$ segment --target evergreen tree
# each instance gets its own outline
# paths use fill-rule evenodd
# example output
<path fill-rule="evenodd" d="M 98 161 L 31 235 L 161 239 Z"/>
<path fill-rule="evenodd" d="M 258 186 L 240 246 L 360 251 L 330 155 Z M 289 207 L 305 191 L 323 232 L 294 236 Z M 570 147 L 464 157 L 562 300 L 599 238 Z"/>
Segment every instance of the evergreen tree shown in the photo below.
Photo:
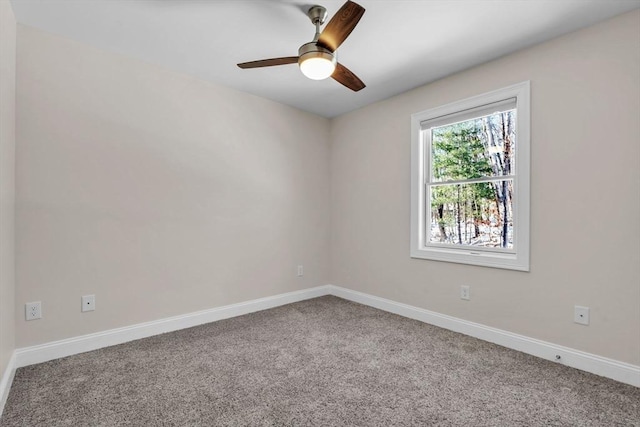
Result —
<path fill-rule="evenodd" d="M 486 147 L 481 136 L 483 129 L 481 120 L 473 120 L 432 129 L 432 176 L 435 181 L 445 182 L 480 178 L 492 175 L 494 170 L 490 161 Z M 480 233 L 478 224 L 482 221 L 483 210 L 487 209 L 487 200 L 495 199 L 495 188 L 489 183 L 475 183 L 473 184 L 445 184 L 432 187 L 431 206 L 440 230 L 440 241 L 463 243 L 462 225 L 464 223 L 466 240 L 469 244 L 471 238 L 467 228 L 467 218 L 473 218 L 474 224 L 474 237 L 478 238 Z M 451 229 L 451 233 L 446 233 L 447 226 Z"/>

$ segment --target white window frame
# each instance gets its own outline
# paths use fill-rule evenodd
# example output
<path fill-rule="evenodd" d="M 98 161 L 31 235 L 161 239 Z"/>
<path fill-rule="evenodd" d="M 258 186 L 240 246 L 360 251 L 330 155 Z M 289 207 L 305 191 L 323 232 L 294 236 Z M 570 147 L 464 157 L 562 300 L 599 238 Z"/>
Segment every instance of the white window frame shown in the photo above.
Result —
<path fill-rule="evenodd" d="M 529 271 L 530 235 L 530 82 L 526 81 L 521 83 L 431 109 L 413 114 L 411 120 L 411 220 L 410 257 L 417 258 L 524 271 Z M 516 139 L 513 209 L 514 228 L 513 232 L 514 246 L 513 250 L 478 250 L 470 246 L 456 247 L 452 245 L 427 245 L 425 229 L 430 219 L 430 203 L 428 203 L 427 185 L 430 161 L 425 134 L 428 130 L 423 129 L 425 122 L 442 118 L 441 125 L 447 123 L 449 115 L 453 124 L 466 110 L 478 109 L 489 104 L 503 102 L 513 98 L 516 100 Z"/>

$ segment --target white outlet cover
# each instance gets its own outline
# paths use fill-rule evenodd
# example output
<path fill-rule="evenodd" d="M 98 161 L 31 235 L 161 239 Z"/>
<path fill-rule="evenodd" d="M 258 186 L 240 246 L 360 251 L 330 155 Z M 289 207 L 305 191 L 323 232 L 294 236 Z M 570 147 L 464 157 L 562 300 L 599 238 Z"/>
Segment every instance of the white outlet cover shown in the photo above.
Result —
<path fill-rule="evenodd" d="M 42 318 L 41 301 L 35 302 L 29 302 L 25 304 L 25 318 L 27 321 L 34 320 Z"/>
<path fill-rule="evenodd" d="M 575 306 L 574 309 L 574 322 L 580 324 L 585 325 L 589 325 L 589 311 L 590 311 L 589 307 L 579 306 Z"/>
<path fill-rule="evenodd" d="M 82 312 L 93 311 L 95 310 L 95 295 L 85 295 L 87 296 L 82 296 L 82 303 L 81 310 Z"/>
<path fill-rule="evenodd" d="M 470 300 L 470 286 L 466 285 L 462 285 L 460 289 L 460 298 L 464 300 Z"/>

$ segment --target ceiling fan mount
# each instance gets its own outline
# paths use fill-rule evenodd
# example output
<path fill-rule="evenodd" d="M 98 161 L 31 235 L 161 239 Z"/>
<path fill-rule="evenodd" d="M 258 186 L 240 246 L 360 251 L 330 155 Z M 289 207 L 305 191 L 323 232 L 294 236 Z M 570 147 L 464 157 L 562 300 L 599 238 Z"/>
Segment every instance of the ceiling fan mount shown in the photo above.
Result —
<path fill-rule="evenodd" d="M 321 33 L 320 28 L 328 18 L 327 10 L 323 6 L 315 5 L 308 10 L 307 14 L 312 23 L 316 28 L 315 35 L 312 41 L 304 44 L 298 49 L 298 56 L 281 57 L 236 64 L 243 69 L 265 67 L 298 63 L 303 74 L 312 80 L 320 80 L 330 77 L 353 91 L 358 91 L 364 88 L 365 84 L 351 71 L 337 61 L 337 49 L 351 33 L 366 10 L 354 2 L 348 0 L 336 13 Z"/>
<path fill-rule="evenodd" d="M 313 5 L 315 6 L 310 7 L 307 14 L 311 21 L 315 25 L 323 25 L 328 15 L 326 8 L 322 6 L 318 5 Z"/>

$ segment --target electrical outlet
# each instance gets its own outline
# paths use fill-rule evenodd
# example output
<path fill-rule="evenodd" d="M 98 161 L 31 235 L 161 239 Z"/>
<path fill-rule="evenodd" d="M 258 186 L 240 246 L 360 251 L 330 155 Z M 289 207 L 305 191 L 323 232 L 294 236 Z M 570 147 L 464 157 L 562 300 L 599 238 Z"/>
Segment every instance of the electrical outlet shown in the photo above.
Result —
<path fill-rule="evenodd" d="M 25 304 L 25 318 L 27 321 L 34 320 L 42 318 L 41 301 L 31 302 Z"/>
<path fill-rule="evenodd" d="M 81 300 L 82 304 L 81 309 L 82 312 L 93 311 L 95 310 L 95 295 L 84 295 L 86 296 L 82 296 Z"/>
<path fill-rule="evenodd" d="M 297 275 L 298 277 L 302 277 L 303 275 L 303 265 L 298 265 L 297 268 Z"/>
<path fill-rule="evenodd" d="M 585 325 L 589 325 L 589 307 L 578 306 L 574 306 L 574 322 L 580 324 Z"/>
<path fill-rule="evenodd" d="M 466 285 L 462 285 L 460 289 L 460 298 L 464 300 L 470 300 L 470 286 Z"/>

